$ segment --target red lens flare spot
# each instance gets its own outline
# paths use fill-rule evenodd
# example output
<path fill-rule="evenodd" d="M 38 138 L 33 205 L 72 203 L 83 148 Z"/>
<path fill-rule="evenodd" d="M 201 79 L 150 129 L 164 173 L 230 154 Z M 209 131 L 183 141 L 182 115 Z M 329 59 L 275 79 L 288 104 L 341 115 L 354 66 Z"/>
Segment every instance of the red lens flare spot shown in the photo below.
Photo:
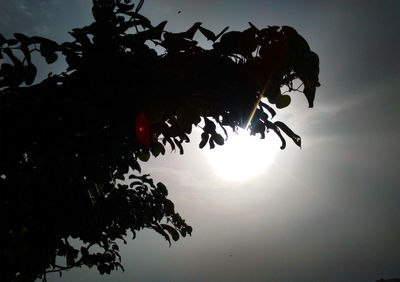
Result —
<path fill-rule="evenodd" d="M 141 114 L 140 112 L 136 118 L 135 123 L 135 125 L 136 135 L 141 144 L 147 147 L 150 145 L 150 135 L 151 137 L 149 122 L 147 117 L 142 111 Z"/>

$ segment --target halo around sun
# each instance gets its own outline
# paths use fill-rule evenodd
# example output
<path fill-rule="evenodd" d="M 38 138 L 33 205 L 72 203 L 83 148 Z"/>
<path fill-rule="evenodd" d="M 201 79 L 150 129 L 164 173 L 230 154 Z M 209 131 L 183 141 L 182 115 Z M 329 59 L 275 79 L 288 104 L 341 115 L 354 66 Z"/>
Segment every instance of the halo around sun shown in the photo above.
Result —
<path fill-rule="evenodd" d="M 237 133 L 232 132 L 228 133 L 229 137 L 223 146 L 218 146 L 213 150 L 207 149 L 203 151 L 207 160 L 217 176 L 227 181 L 237 182 L 238 181 L 243 181 L 264 173 L 269 165 L 271 165 L 276 155 L 279 150 L 280 144 L 272 134 L 267 134 L 265 139 L 260 139 L 260 136 L 250 136 L 249 132 L 242 129 L 238 129 Z"/>

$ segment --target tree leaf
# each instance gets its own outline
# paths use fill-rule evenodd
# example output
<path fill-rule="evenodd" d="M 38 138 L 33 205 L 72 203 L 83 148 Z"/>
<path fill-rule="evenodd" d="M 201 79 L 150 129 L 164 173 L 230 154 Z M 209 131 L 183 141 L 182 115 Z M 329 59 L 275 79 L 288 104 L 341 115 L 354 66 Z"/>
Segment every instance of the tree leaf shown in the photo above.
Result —
<path fill-rule="evenodd" d="M 45 38 L 39 37 L 33 37 L 32 39 L 40 43 L 40 52 L 41 56 L 46 57 L 54 53 L 58 50 L 59 46 L 57 43 L 51 40 Z"/>
<path fill-rule="evenodd" d="M 211 31 L 200 26 L 199 29 L 202 34 L 209 40 L 214 41 L 216 40 L 216 35 Z"/>
<path fill-rule="evenodd" d="M 273 123 L 269 121 L 266 121 L 265 123 L 267 127 L 268 128 L 274 130 L 274 131 L 278 136 L 281 140 L 281 144 L 282 142 L 280 149 L 283 150 L 285 149 L 286 145 L 286 141 L 285 139 L 280 132 L 279 128 Z"/>
<path fill-rule="evenodd" d="M 23 68 L 23 63 L 14 55 L 12 50 L 9 48 L 4 48 L 3 51 L 11 60 L 13 62 L 14 66 L 20 70 L 24 69 Z"/>
<path fill-rule="evenodd" d="M 133 9 L 135 5 L 134 3 L 130 4 L 116 3 L 117 8 L 118 8 L 117 12 L 125 12 Z"/>
<path fill-rule="evenodd" d="M 202 149 L 207 143 L 209 138 L 209 134 L 205 132 L 204 131 L 201 135 L 201 141 L 199 145 L 200 149 Z"/>
<path fill-rule="evenodd" d="M 173 139 L 175 143 L 179 149 L 180 154 L 184 154 L 184 150 L 182 145 L 180 141 L 175 138 Z"/>
<path fill-rule="evenodd" d="M 309 105 L 309 108 L 312 108 L 314 103 L 316 88 L 316 87 L 311 85 L 308 83 L 304 83 L 304 91 L 303 89 L 304 95 L 305 95 Z"/>
<path fill-rule="evenodd" d="M 19 41 L 15 39 L 9 39 L 8 38 L 7 43 L 9 46 L 13 46 L 19 43 Z"/>
<path fill-rule="evenodd" d="M 58 57 L 56 53 L 52 53 L 48 55 L 45 58 L 46 62 L 49 64 L 50 64 L 54 63 L 57 59 Z"/>
<path fill-rule="evenodd" d="M 30 38 L 25 35 L 21 33 L 14 33 L 14 37 L 23 44 L 25 45 L 30 44 Z"/>
<path fill-rule="evenodd" d="M 188 234 L 191 235 L 191 234 L 193 230 L 191 226 L 187 226 L 186 229 Z"/>
<path fill-rule="evenodd" d="M 37 70 L 35 66 L 31 63 L 30 63 L 26 66 L 24 74 L 24 80 L 26 85 L 28 85 L 32 84 L 36 76 L 37 72 Z"/>
<path fill-rule="evenodd" d="M 165 231 L 166 230 L 169 233 L 174 241 L 177 241 L 179 238 L 179 234 L 172 226 L 165 224 L 161 224 L 161 225 Z"/>
<path fill-rule="evenodd" d="M 140 173 L 141 172 L 141 168 L 139 164 L 136 160 L 134 160 L 129 163 L 131 164 L 129 164 L 132 169 L 136 170 Z"/>
<path fill-rule="evenodd" d="M 8 42 L 7 41 L 4 36 L 0 33 L 0 45 L 1 47 L 4 43 Z"/>
<path fill-rule="evenodd" d="M 147 40 L 155 39 L 160 40 L 165 26 L 167 23 L 167 21 L 163 21 L 158 25 L 157 26 L 152 28 L 136 34 L 137 37 L 144 42 Z"/>
<path fill-rule="evenodd" d="M 187 31 L 180 33 L 176 33 L 173 35 L 180 37 L 192 40 L 195 33 L 199 28 L 201 24 L 200 22 L 197 22 L 193 24 L 191 28 L 190 27 Z"/>
<path fill-rule="evenodd" d="M 214 149 L 215 147 L 215 143 L 212 137 L 211 139 L 210 137 L 209 141 L 209 145 L 210 149 Z"/>
<path fill-rule="evenodd" d="M 288 95 L 279 95 L 276 100 L 276 106 L 279 110 L 280 109 L 287 107 L 290 103 L 291 101 L 291 97 Z"/>
<path fill-rule="evenodd" d="M 154 157 L 156 157 L 161 153 L 163 156 L 165 153 L 165 149 L 163 145 L 159 142 L 154 142 L 151 148 L 151 151 Z"/>
<path fill-rule="evenodd" d="M 228 26 L 224 28 L 220 33 L 216 35 L 214 41 L 218 40 L 218 38 L 219 38 L 230 28 Z"/>
<path fill-rule="evenodd" d="M 168 191 L 166 187 L 163 183 L 159 182 L 157 184 L 157 188 L 160 192 L 162 195 L 166 196 L 168 195 Z"/>
<path fill-rule="evenodd" d="M 134 188 L 136 186 L 142 186 L 143 183 L 140 181 L 135 181 L 131 182 L 129 186 L 131 187 L 129 188 Z"/>
<path fill-rule="evenodd" d="M 224 145 L 224 140 L 223 136 L 219 135 L 221 134 L 216 133 L 212 135 L 212 137 L 214 141 L 216 144 L 221 146 Z"/>
<path fill-rule="evenodd" d="M 163 141 L 164 145 L 165 145 L 167 141 L 171 147 L 171 151 L 174 151 L 176 146 L 175 145 L 175 144 L 172 139 L 168 137 L 169 138 L 164 138 Z"/>
<path fill-rule="evenodd" d="M 283 132 L 292 139 L 295 144 L 301 148 L 301 137 L 294 133 L 287 125 L 280 121 L 275 122 L 273 123 L 280 128 Z"/>
<path fill-rule="evenodd" d="M 264 103 L 260 101 L 260 105 L 264 108 L 269 112 L 271 113 L 272 117 L 273 118 L 276 114 L 275 110 L 271 107 L 265 103 Z"/>
<path fill-rule="evenodd" d="M 150 152 L 148 151 L 141 151 L 138 156 L 138 157 L 141 161 L 146 162 L 150 159 Z"/>
<path fill-rule="evenodd" d="M 140 0 L 136 8 L 135 13 L 137 14 L 140 10 L 144 2 L 144 0 Z"/>
<path fill-rule="evenodd" d="M 161 224 L 155 223 L 154 222 L 152 226 L 151 226 L 153 230 L 157 231 L 156 232 L 160 234 L 169 242 L 169 246 L 171 246 L 171 241 L 169 237 L 169 236 L 160 225 Z"/>
<path fill-rule="evenodd" d="M 214 122 L 213 122 L 209 119 L 205 117 L 204 119 L 205 125 L 203 128 L 204 131 L 210 134 L 213 134 L 215 132 L 216 128 L 216 126 Z"/>
<path fill-rule="evenodd" d="M 1 70 L 3 77 L 3 78 L 0 82 L 0 87 L 5 86 L 11 86 L 16 87 L 20 85 L 23 81 L 23 71 L 19 70 L 21 69 L 10 64 L 4 63 L 1 66 Z"/>

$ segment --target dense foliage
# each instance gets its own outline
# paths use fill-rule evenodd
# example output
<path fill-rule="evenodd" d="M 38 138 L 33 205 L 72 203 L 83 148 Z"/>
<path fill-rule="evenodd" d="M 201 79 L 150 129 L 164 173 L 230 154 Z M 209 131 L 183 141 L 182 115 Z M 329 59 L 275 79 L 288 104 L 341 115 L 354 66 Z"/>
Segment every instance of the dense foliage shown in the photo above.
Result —
<path fill-rule="evenodd" d="M 60 44 L 45 38 L 15 33 L 11 40 L 0 35 L 0 58 L 2 62 L 0 72 L 0 151 L 1 223 L 2 258 L 5 280 L 26 281 L 45 276 L 46 272 L 59 271 L 84 265 L 95 266 L 102 275 L 122 266 L 116 239 L 124 240 L 127 231 L 136 232 L 144 228 L 152 228 L 169 241 L 192 233 L 192 228 L 175 212 L 174 205 L 167 197 L 167 188 L 161 183 L 156 183 L 147 175 L 142 175 L 138 160 L 147 161 L 150 157 L 164 154 L 168 146 L 183 153 L 183 143 L 188 142 L 192 127 L 204 124 L 200 147 L 223 145 L 225 138 L 217 132 L 217 127 L 226 132 L 225 127 L 246 127 L 248 122 L 251 132 L 264 138 L 266 130 L 272 129 L 282 140 L 282 150 L 285 146 L 284 133 L 300 147 L 302 140 L 283 123 L 270 121 L 275 114 L 271 105 L 282 108 L 290 104 L 290 96 L 281 94 L 281 87 L 285 85 L 289 91 L 303 92 L 312 108 L 318 80 L 319 66 L 318 56 L 311 51 L 307 43 L 293 28 L 271 26 L 260 30 L 253 25 L 241 32 L 224 30 L 217 35 L 196 22 L 187 32 L 173 33 L 164 30 L 166 21 L 155 25 L 139 13 L 143 0 L 136 6 L 128 1 L 93 0 L 94 24 L 70 31 L 74 41 Z M 64 58 L 68 66 L 65 72 L 51 75 L 39 83 L 34 83 L 37 70 L 32 58 L 38 54 L 49 64 Z M 212 49 L 202 49 L 192 37 L 197 32 L 214 43 Z M 79 248 L 71 245 L 71 238 L 80 239 L 84 244 Z M 300 79 L 304 87 L 294 89 L 293 84 L 294 79 Z M 55 259 L 60 256 L 67 259 L 64 265 L 58 265 Z M 267 96 L 270 105 L 259 100 Z"/>

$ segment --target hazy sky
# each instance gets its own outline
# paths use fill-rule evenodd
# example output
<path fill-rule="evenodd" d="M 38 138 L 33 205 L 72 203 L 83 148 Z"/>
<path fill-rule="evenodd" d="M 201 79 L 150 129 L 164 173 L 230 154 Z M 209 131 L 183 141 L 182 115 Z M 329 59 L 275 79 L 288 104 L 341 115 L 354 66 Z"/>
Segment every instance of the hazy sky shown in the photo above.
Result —
<path fill-rule="evenodd" d="M 206 160 L 206 150 L 198 150 L 198 133 L 193 135 L 183 157 L 176 153 L 151 161 L 143 167 L 157 180 L 163 181 L 168 187 L 177 211 L 194 227 L 193 236 L 178 241 L 169 248 L 167 242 L 155 232 L 140 231 L 136 239 L 121 247 L 125 272 L 116 272 L 109 276 L 100 276 L 95 269 L 89 271 L 85 268 L 64 273 L 61 280 L 55 275 L 49 277 L 51 281 L 374 281 L 380 278 L 400 277 L 400 68 L 400 1 L 222 1 L 146 0 L 142 12 L 155 24 L 168 19 L 167 30 L 184 31 L 196 21 L 201 21 L 204 27 L 218 32 L 227 25 L 233 30 L 244 30 L 250 21 L 260 28 L 270 25 L 290 25 L 303 35 L 320 58 L 320 77 L 321 87 L 317 89 L 315 108 L 308 110 L 306 100 L 302 95 L 293 95 L 292 106 L 278 113 L 278 117 L 302 136 L 303 148 L 299 149 L 290 141 L 286 150 L 277 152 L 273 162 L 262 175 L 237 183 L 221 180 Z M 8 36 L 14 31 L 51 37 L 61 41 L 71 39 L 66 31 L 91 23 L 91 1 L 44 1 L 2 0 L 0 4 L 0 31 Z M 277 146 L 273 136 L 268 136 L 264 146 Z"/>

